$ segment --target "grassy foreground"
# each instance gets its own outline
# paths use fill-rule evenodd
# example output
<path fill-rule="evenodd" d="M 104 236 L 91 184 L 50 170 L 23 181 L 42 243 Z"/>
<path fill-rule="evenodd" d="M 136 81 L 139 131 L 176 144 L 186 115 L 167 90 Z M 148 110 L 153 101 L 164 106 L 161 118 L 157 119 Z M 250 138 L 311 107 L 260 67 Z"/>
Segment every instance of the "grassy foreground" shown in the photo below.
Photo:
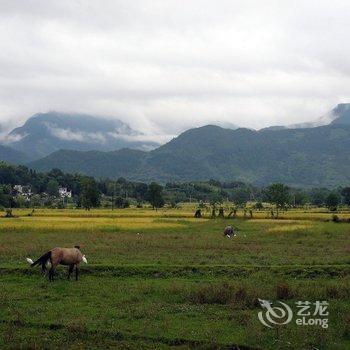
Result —
<path fill-rule="evenodd" d="M 16 218 L 0 218 L 0 348 L 63 348 L 84 349 L 88 348 L 145 349 L 191 348 L 218 349 L 348 349 L 350 345 L 350 224 L 327 222 L 331 215 L 321 211 L 299 211 L 282 213 L 280 220 L 269 220 L 265 212 L 254 214 L 254 220 L 235 219 L 229 220 L 192 219 L 193 209 L 187 208 L 180 210 L 160 210 L 156 212 L 148 209 L 102 210 L 83 211 L 77 210 L 37 210 L 32 217 L 24 210 L 14 211 Z M 285 302 L 296 312 L 295 301 L 329 301 L 329 327 L 325 329 L 319 326 L 297 326 L 294 322 L 270 329 L 259 322 L 257 315 L 261 309 L 257 298 Z M 65 268 L 60 267 L 56 281 L 50 284 L 37 269 L 29 269 L 24 257 L 35 258 L 54 246 L 72 246 L 78 243 L 90 262 L 82 267 L 80 281 L 67 281 Z M 229 240 L 221 235 L 226 224 L 233 224 L 238 230 L 238 236 Z M 339 217 L 350 217 L 347 212 Z"/>

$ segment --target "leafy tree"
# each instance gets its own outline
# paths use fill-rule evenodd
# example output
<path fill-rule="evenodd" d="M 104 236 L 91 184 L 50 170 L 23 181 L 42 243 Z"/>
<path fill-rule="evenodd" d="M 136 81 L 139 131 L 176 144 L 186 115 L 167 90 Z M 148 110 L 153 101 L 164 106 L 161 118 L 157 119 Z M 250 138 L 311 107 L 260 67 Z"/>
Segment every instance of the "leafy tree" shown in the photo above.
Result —
<path fill-rule="evenodd" d="M 309 195 L 311 204 L 315 205 L 319 207 L 323 206 L 325 204 L 326 198 L 330 192 L 330 191 L 324 188 L 314 188 L 310 191 Z"/>
<path fill-rule="evenodd" d="M 221 204 L 222 202 L 222 198 L 218 192 L 214 192 L 209 195 L 209 202 L 212 207 L 215 207 L 217 203 L 218 204 Z"/>
<path fill-rule="evenodd" d="M 177 198 L 173 197 L 172 199 L 171 197 L 170 204 L 171 208 L 179 208 L 179 200 L 178 202 Z"/>
<path fill-rule="evenodd" d="M 11 190 L 9 186 L 5 185 L 0 185 L 0 207 L 10 207 L 11 205 Z"/>
<path fill-rule="evenodd" d="M 143 183 L 136 183 L 134 186 L 134 192 L 133 190 L 134 196 L 135 198 L 140 201 L 145 199 L 147 194 L 148 188 L 147 184 Z"/>
<path fill-rule="evenodd" d="M 265 193 L 266 201 L 270 203 L 275 205 L 277 210 L 277 217 L 279 209 L 282 209 L 286 207 L 290 200 L 290 191 L 289 187 L 281 183 L 274 183 L 276 184 L 272 184 L 265 189 Z"/>
<path fill-rule="evenodd" d="M 126 199 L 120 196 L 117 196 L 115 200 L 115 204 L 117 208 L 126 208 L 130 207 L 130 202 Z"/>
<path fill-rule="evenodd" d="M 148 187 L 148 189 L 146 197 L 147 199 L 151 204 L 153 208 L 153 211 L 155 208 L 159 208 L 163 206 L 164 206 L 164 200 L 162 195 L 163 189 L 163 187 L 155 182 L 152 182 Z"/>
<path fill-rule="evenodd" d="M 343 188 L 341 193 L 344 198 L 344 203 L 349 206 L 350 206 L 350 187 L 347 187 Z"/>
<path fill-rule="evenodd" d="M 36 194 L 37 195 L 33 195 L 31 198 L 30 202 L 31 206 L 36 207 L 41 206 L 41 202 L 42 203 L 40 195 Z"/>
<path fill-rule="evenodd" d="M 52 179 L 48 182 L 47 187 L 47 191 L 50 196 L 57 197 L 58 195 L 59 187 L 59 183 L 54 179 Z"/>
<path fill-rule="evenodd" d="M 249 201 L 250 197 L 250 191 L 248 187 L 237 187 L 239 188 L 235 188 L 232 193 L 232 199 L 234 203 L 238 206 L 243 207 L 245 207 L 246 203 Z"/>
<path fill-rule="evenodd" d="M 292 194 L 292 201 L 293 205 L 298 206 L 303 206 L 307 203 L 309 198 L 308 197 L 306 193 L 302 191 L 297 191 Z"/>
<path fill-rule="evenodd" d="M 80 197 L 81 201 L 81 206 L 85 208 L 86 210 L 90 210 L 92 207 L 96 207 L 99 206 L 100 202 L 100 193 L 98 189 L 98 186 L 96 182 L 93 178 L 83 178 L 81 182 L 81 193 Z"/>
<path fill-rule="evenodd" d="M 328 209 L 333 211 L 337 210 L 338 205 L 341 203 L 341 197 L 339 193 L 337 192 L 331 192 L 326 198 L 325 202 L 326 206 Z"/>
<path fill-rule="evenodd" d="M 16 207 L 18 207 L 22 208 L 27 207 L 29 203 L 28 202 L 25 198 L 21 196 L 17 196 L 16 199 Z"/>
<path fill-rule="evenodd" d="M 260 201 L 258 201 L 254 206 L 254 208 L 260 211 L 260 210 L 264 209 L 263 203 Z"/>

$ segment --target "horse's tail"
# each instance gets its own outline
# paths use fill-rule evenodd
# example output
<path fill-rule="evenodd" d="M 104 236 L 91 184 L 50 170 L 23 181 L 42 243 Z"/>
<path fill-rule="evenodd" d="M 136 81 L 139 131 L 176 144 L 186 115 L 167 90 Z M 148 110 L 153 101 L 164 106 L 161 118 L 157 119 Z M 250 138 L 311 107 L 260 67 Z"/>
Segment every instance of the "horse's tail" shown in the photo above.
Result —
<path fill-rule="evenodd" d="M 31 267 L 33 267 L 39 264 L 43 265 L 42 266 L 42 271 L 45 271 L 46 269 L 46 267 L 45 266 L 48 260 L 51 259 L 51 251 L 48 251 L 48 252 L 41 256 L 41 257 L 31 264 Z"/>

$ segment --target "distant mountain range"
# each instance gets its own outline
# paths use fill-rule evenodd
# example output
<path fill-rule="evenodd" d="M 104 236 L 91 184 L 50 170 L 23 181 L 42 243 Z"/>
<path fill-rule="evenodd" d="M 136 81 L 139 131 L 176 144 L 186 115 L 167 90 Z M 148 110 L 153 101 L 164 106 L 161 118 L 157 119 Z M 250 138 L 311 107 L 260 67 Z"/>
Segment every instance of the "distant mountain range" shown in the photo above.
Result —
<path fill-rule="evenodd" d="M 98 177 L 107 177 L 116 178 L 122 176 L 129 179 L 147 181 L 155 180 L 161 182 L 206 180 L 211 178 L 223 181 L 239 180 L 261 185 L 279 181 L 294 186 L 327 186 L 350 185 L 350 103 L 337 106 L 332 112 L 331 124 L 327 125 L 307 128 L 262 129 L 258 131 L 242 128 L 234 130 L 212 125 L 188 130 L 164 145 L 150 151 L 131 149 L 123 149 L 107 152 L 95 150 L 88 151 L 70 150 L 58 150 L 43 158 L 27 163 L 32 168 L 43 171 L 59 168 L 67 172 L 79 172 Z"/>
<path fill-rule="evenodd" d="M 3 144 L 25 154 L 28 160 L 32 160 L 44 157 L 55 151 L 62 149 L 67 149 L 84 151 L 93 150 L 109 151 L 127 147 L 130 148 L 150 150 L 160 145 L 156 142 L 142 141 L 142 134 L 132 129 L 126 124 L 119 120 L 105 118 L 88 115 L 69 113 L 50 112 L 48 113 L 39 113 L 29 118 L 24 125 L 13 130 L 4 138 Z"/>

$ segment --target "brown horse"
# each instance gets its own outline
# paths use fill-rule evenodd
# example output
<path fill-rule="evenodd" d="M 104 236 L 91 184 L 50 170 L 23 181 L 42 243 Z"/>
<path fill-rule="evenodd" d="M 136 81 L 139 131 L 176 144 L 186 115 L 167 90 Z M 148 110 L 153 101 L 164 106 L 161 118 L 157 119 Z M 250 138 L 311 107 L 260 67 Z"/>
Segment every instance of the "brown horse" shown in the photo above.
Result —
<path fill-rule="evenodd" d="M 68 273 L 68 278 L 69 280 L 75 266 L 76 280 L 78 280 L 79 265 L 81 261 L 87 263 L 85 256 L 81 253 L 79 245 L 73 248 L 62 248 L 56 247 L 46 253 L 34 262 L 33 263 L 31 259 L 27 258 L 27 261 L 30 263 L 31 267 L 41 264 L 43 273 L 46 271 L 46 264 L 49 262 L 51 266 L 49 272 L 49 280 L 52 281 L 54 280 L 54 275 L 56 267 L 60 264 L 64 265 L 69 266 Z"/>

